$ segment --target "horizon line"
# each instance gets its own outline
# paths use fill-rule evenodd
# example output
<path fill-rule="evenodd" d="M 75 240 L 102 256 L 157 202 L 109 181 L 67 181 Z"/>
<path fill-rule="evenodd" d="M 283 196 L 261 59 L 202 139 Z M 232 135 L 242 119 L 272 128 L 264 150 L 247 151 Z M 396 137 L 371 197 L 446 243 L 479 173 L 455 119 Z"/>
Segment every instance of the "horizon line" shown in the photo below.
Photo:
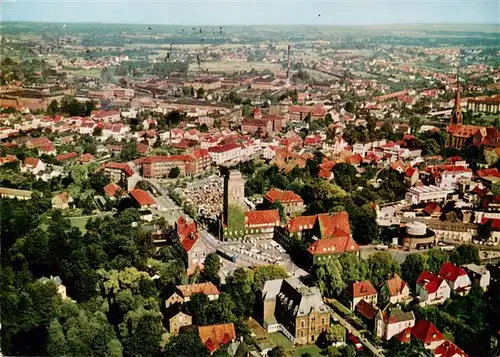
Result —
<path fill-rule="evenodd" d="M 224 26 L 228 27 L 235 26 L 249 27 L 256 26 L 280 26 L 284 27 L 289 26 L 303 26 L 326 27 L 366 27 L 389 26 L 403 26 L 426 25 L 466 25 L 495 26 L 500 32 L 500 29 L 497 23 L 465 22 L 414 22 L 416 23 L 410 22 L 407 23 L 403 22 L 387 23 L 375 24 L 354 24 L 350 25 L 340 24 L 333 24 L 329 25 L 325 24 L 305 24 L 303 23 L 289 24 L 240 24 L 173 24 L 157 23 L 135 22 L 110 22 L 78 21 L 41 21 L 19 20 L 6 20 L 2 20 L 2 24 L 11 23 L 22 23 L 45 24 L 91 24 L 114 25 L 139 25 L 162 26 L 182 27 L 203 26 Z"/>

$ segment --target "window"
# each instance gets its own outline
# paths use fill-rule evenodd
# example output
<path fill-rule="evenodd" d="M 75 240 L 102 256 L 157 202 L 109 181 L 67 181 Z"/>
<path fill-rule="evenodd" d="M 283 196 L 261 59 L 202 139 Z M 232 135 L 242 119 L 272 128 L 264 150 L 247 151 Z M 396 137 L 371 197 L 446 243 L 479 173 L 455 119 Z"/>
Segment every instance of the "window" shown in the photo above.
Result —
<path fill-rule="evenodd" d="M 300 333 L 300 337 L 303 337 L 304 336 L 304 332 L 302 330 Z"/>
<path fill-rule="evenodd" d="M 321 320 L 321 324 L 323 324 L 324 326 L 325 322 L 325 318 L 323 317 Z"/>
<path fill-rule="evenodd" d="M 314 342 L 315 340 L 315 336 L 313 335 L 311 335 L 311 342 Z"/>
<path fill-rule="evenodd" d="M 304 328 L 304 321 L 301 321 L 301 328 Z"/>

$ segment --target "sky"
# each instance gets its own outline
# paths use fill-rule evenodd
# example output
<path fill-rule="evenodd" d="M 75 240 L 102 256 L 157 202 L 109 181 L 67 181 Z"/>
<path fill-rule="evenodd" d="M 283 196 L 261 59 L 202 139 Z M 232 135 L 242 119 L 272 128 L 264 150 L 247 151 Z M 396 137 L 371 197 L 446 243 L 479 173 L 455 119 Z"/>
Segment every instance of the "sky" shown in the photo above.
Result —
<path fill-rule="evenodd" d="M 500 20 L 500 2 L 492 0 L 359 0 L 230 0 L 105 0 L 1 0 L 1 18 L 6 21 L 79 22 L 132 23 L 178 25 L 311 25 L 372 25 L 418 23 L 451 23 L 498 24 Z"/>

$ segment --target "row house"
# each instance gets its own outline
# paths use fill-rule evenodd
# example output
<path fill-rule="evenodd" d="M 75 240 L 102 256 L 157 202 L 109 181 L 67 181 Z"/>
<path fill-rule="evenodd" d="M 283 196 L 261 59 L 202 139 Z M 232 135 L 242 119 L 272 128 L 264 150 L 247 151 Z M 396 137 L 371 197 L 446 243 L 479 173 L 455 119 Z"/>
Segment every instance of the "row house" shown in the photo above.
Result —
<path fill-rule="evenodd" d="M 91 118 L 96 121 L 107 123 L 112 123 L 119 122 L 120 120 L 120 111 L 118 110 L 111 110 L 107 111 L 101 110 L 96 110 L 98 111 L 93 111 L 91 114 Z"/>
<path fill-rule="evenodd" d="M 211 282 L 204 283 L 196 284 L 182 285 L 176 286 L 176 290 L 165 302 L 166 308 L 176 304 L 183 304 L 189 302 L 193 296 L 193 295 L 198 294 L 206 295 L 210 301 L 216 300 L 219 298 L 220 292 L 216 286 Z"/>
<path fill-rule="evenodd" d="M 191 155 L 172 155 L 170 156 L 152 156 L 145 158 L 142 162 L 142 173 L 143 177 L 148 178 L 167 178 L 173 168 L 178 168 L 181 176 L 186 176 L 188 172 L 192 172 L 193 168 L 191 166 L 194 159 Z"/>

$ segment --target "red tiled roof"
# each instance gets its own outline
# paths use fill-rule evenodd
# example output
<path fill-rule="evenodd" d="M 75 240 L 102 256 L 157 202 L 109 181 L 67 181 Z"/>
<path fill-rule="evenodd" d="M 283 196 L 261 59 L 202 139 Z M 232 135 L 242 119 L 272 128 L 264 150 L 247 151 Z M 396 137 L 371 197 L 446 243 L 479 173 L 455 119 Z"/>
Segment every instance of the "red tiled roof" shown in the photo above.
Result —
<path fill-rule="evenodd" d="M 489 176 L 500 177 L 500 172 L 495 168 L 490 168 L 486 169 L 479 170 L 475 173 L 480 177 L 487 177 Z"/>
<path fill-rule="evenodd" d="M 355 309 L 363 316 L 369 320 L 372 320 L 376 315 L 378 311 L 378 309 L 365 301 L 366 300 L 360 300 L 356 305 Z"/>
<path fill-rule="evenodd" d="M 299 202 L 303 203 L 303 199 L 298 195 L 292 191 L 284 191 L 276 189 L 273 188 L 264 195 L 264 198 L 268 200 L 271 203 L 275 203 L 273 202 L 279 201 L 283 203 L 294 203 Z"/>
<path fill-rule="evenodd" d="M 351 232 L 348 213 L 344 211 L 330 214 L 318 214 L 318 222 L 321 234 L 321 238 L 328 238 L 340 236 L 350 235 Z"/>
<path fill-rule="evenodd" d="M 386 281 L 387 287 L 388 287 L 388 291 L 390 296 L 396 296 L 402 293 L 403 290 L 405 286 L 407 286 L 406 282 L 404 282 L 398 274 L 395 274 L 393 278 Z"/>
<path fill-rule="evenodd" d="M 297 216 L 293 218 L 289 222 L 286 227 L 289 232 L 292 233 L 296 232 L 300 232 L 305 229 L 311 229 L 313 228 L 316 221 L 317 216 L 315 215 L 311 215 L 313 216 Z"/>
<path fill-rule="evenodd" d="M 207 150 L 210 152 L 219 153 L 225 152 L 236 149 L 241 148 L 241 146 L 235 143 L 229 143 L 229 144 L 211 147 Z"/>
<path fill-rule="evenodd" d="M 466 276 L 467 274 L 463 268 L 457 266 L 450 262 L 445 262 L 441 268 L 438 275 L 445 279 L 450 281 L 455 282 L 458 277 L 462 276 Z"/>
<path fill-rule="evenodd" d="M 407 169 L 405 175 L 407 176 L 405 177 L 410 177 L 414 175 L 415 172 L 419 173 L 418 172 L 417 168 L 411 167 Z"/>
<path fill-rule="evenodd" d="M 432 322 L 425 320 L 419 320 L 412 329 L 412 335 L 419 340 L 425 344 L 430 344 L 428 343 L 444 340 L 444 338 L 439 330 L 435 326 Z"/>
<path fill-rule="evenodd" d="M 176 230 L 178 235 L 181 240 L 183 240 L 186 238 L 193 238 L 198 235 L 197 234 L 197 225 L 195 221 L 188 223 L 184 217 L 180 216 L 177 221 L 176 224 Z"/>
<path fill-rule="evenodd" d="M 426 207 L 422 210 L 426 213 L 430 215 L 432 215 L 435 213 L 441 213 L 441 208 L 436 202 L 432 202 L 425 206 Z"/>
<path fill-rule="evenodd" d="M 349 285 L 348 290 L 349 288 L 349 294 L 354 298 L 369 296 L 377 294 L 377 292 L 370 281 L 366 280 L 366 281 L 355 282 Z"/>
<path fill-rule="evenodd" d="M 148 206 L 153 205 L 156 203 L 155 202 L 151 196 L 145 191 L 141 189 L 136 188 L 130 192 L 130 194 L 137 202 L 141 207 L 144 206 Z"/>
<path fill-rule="evenodd" d="M 491 228 L 495 230 L 500 230 L 500 219 L 491 218 L 493 219 L 491 219 L 483 217 L 481 221 L 481 224 L 485 224 L 489 221 L 491 221 Z"/>
<path fill-rule="evenodd" d="M 332 238 L 325 238 L 319 239 L 312 243 L 307 249 L 308 253 L 312 255 L 324 255 L 339 254 L 345 252 L 350 252 L 359 251 L 359 247 L 352 238 L 348 235 L 344 235 L 342 236 L 336 236 Z"/>
<path fill-rule="evenodd" d="M 140 143 L 136 143 L 137 150 L 139 153 L 145 155 L 149 148 L 149 145 L 144 144 Z"/>
<path fill-rule="evenodd" d="M 114 197 L 117 192 L 120 188 L 121 187 L 114 183 L 110 183 L 103 188 L 104 191 L 108 197 Z"/>
<path fill-rule="evenodd" d="M 131 167 L 124 163 L 110 162 L 109 162 L 105 164 L 104 167 L 105 168 L 115 169 L 124 171 L 128 176 L 132 176 L 134 173 Z"/>
<path fill-rule="evenodd" d="M 227 344 L 232 341 L 236 339 L 236 335 L 234 325 L 233 323 L 226 323 L 228 324 L 223 324 L 204 326 L 198 326 L 198 331 L 200 338 L 202 342 L 207 348 L 212 353 L 223 345 Z"/>
<path fill-rule="evenodd" d="M 33 168 L 37 166 L 40 160 L 38 158 L 34 158 L 28 157 L 24 159 L 23 166 L 32 166 Z"/>
<path fill-rule="evenodd" d="M 271 210 L 251 211 L 245 212 L 245 226 L 256 225 L 263 225 L 274 226 L 279 224 L 280 218 L 278 210 Z"/>
<path fill-rule="evenodd" d="M 197 159 L 205 157 L 209 157 L 209 153 L 208 150 L 204 149 L 201 149 L 193 152 L 193 156 Z"/>
<path fill-rule="evenodd" d="M 406 343 L 410 342 L 411 338 L 411 332 L 412 328 L 410 327 L 408 327 L 395 336 L 395 338 L 399 340 L 402 343 Z"/>
<path fill-rule="evenodd" d="M 421 285 L 427 290 L 428 294 L 431 294 L 436 292 L 439 287 L 443 283 L 443 279 L 428 271 L 423 271 L 418 278 L 416 282 L 417 284 Z"/>
<path fill-rule="evenodd" d="M 437 347 L 434 352 L 434 356 L 439 357 L 467 357 L 468 355 L 452 342 L 448 340 L 445 340 L 442 344 Z"/>
<path fill-rule="evenodd" d="M 216 286 L 211 282 L 207 282 L 205 283 L 194 284 L 182 285 L 176 286 L 177 289 L 180 296 L 184 297 L 182 298 L 190 297 L 195 294 L 214 295 L 218 295 L 221 293 Z"/>
<path fill-rule="evenodd" d="M 88 153 L 86 153 L 82 155 L 81 156 L 79 159 L 80 162 L 89 162 L 94 160 L 95 158 L 92 154 Z"/>
<path fill-rule="evenodd" d="M 359 154 L 355 154 L 350 156 L 346 159 L 346 162 L 350 164 L 359 165 L 363 160 L 362 156 Z"/>
<path fill-rule="evenodd" d="M 69 153 L 62 154 L 55 156 L 56 160 L 61 161 L 67 160 L 78 156 L 79 155 L 75 152 L 71 152 Z"/>

